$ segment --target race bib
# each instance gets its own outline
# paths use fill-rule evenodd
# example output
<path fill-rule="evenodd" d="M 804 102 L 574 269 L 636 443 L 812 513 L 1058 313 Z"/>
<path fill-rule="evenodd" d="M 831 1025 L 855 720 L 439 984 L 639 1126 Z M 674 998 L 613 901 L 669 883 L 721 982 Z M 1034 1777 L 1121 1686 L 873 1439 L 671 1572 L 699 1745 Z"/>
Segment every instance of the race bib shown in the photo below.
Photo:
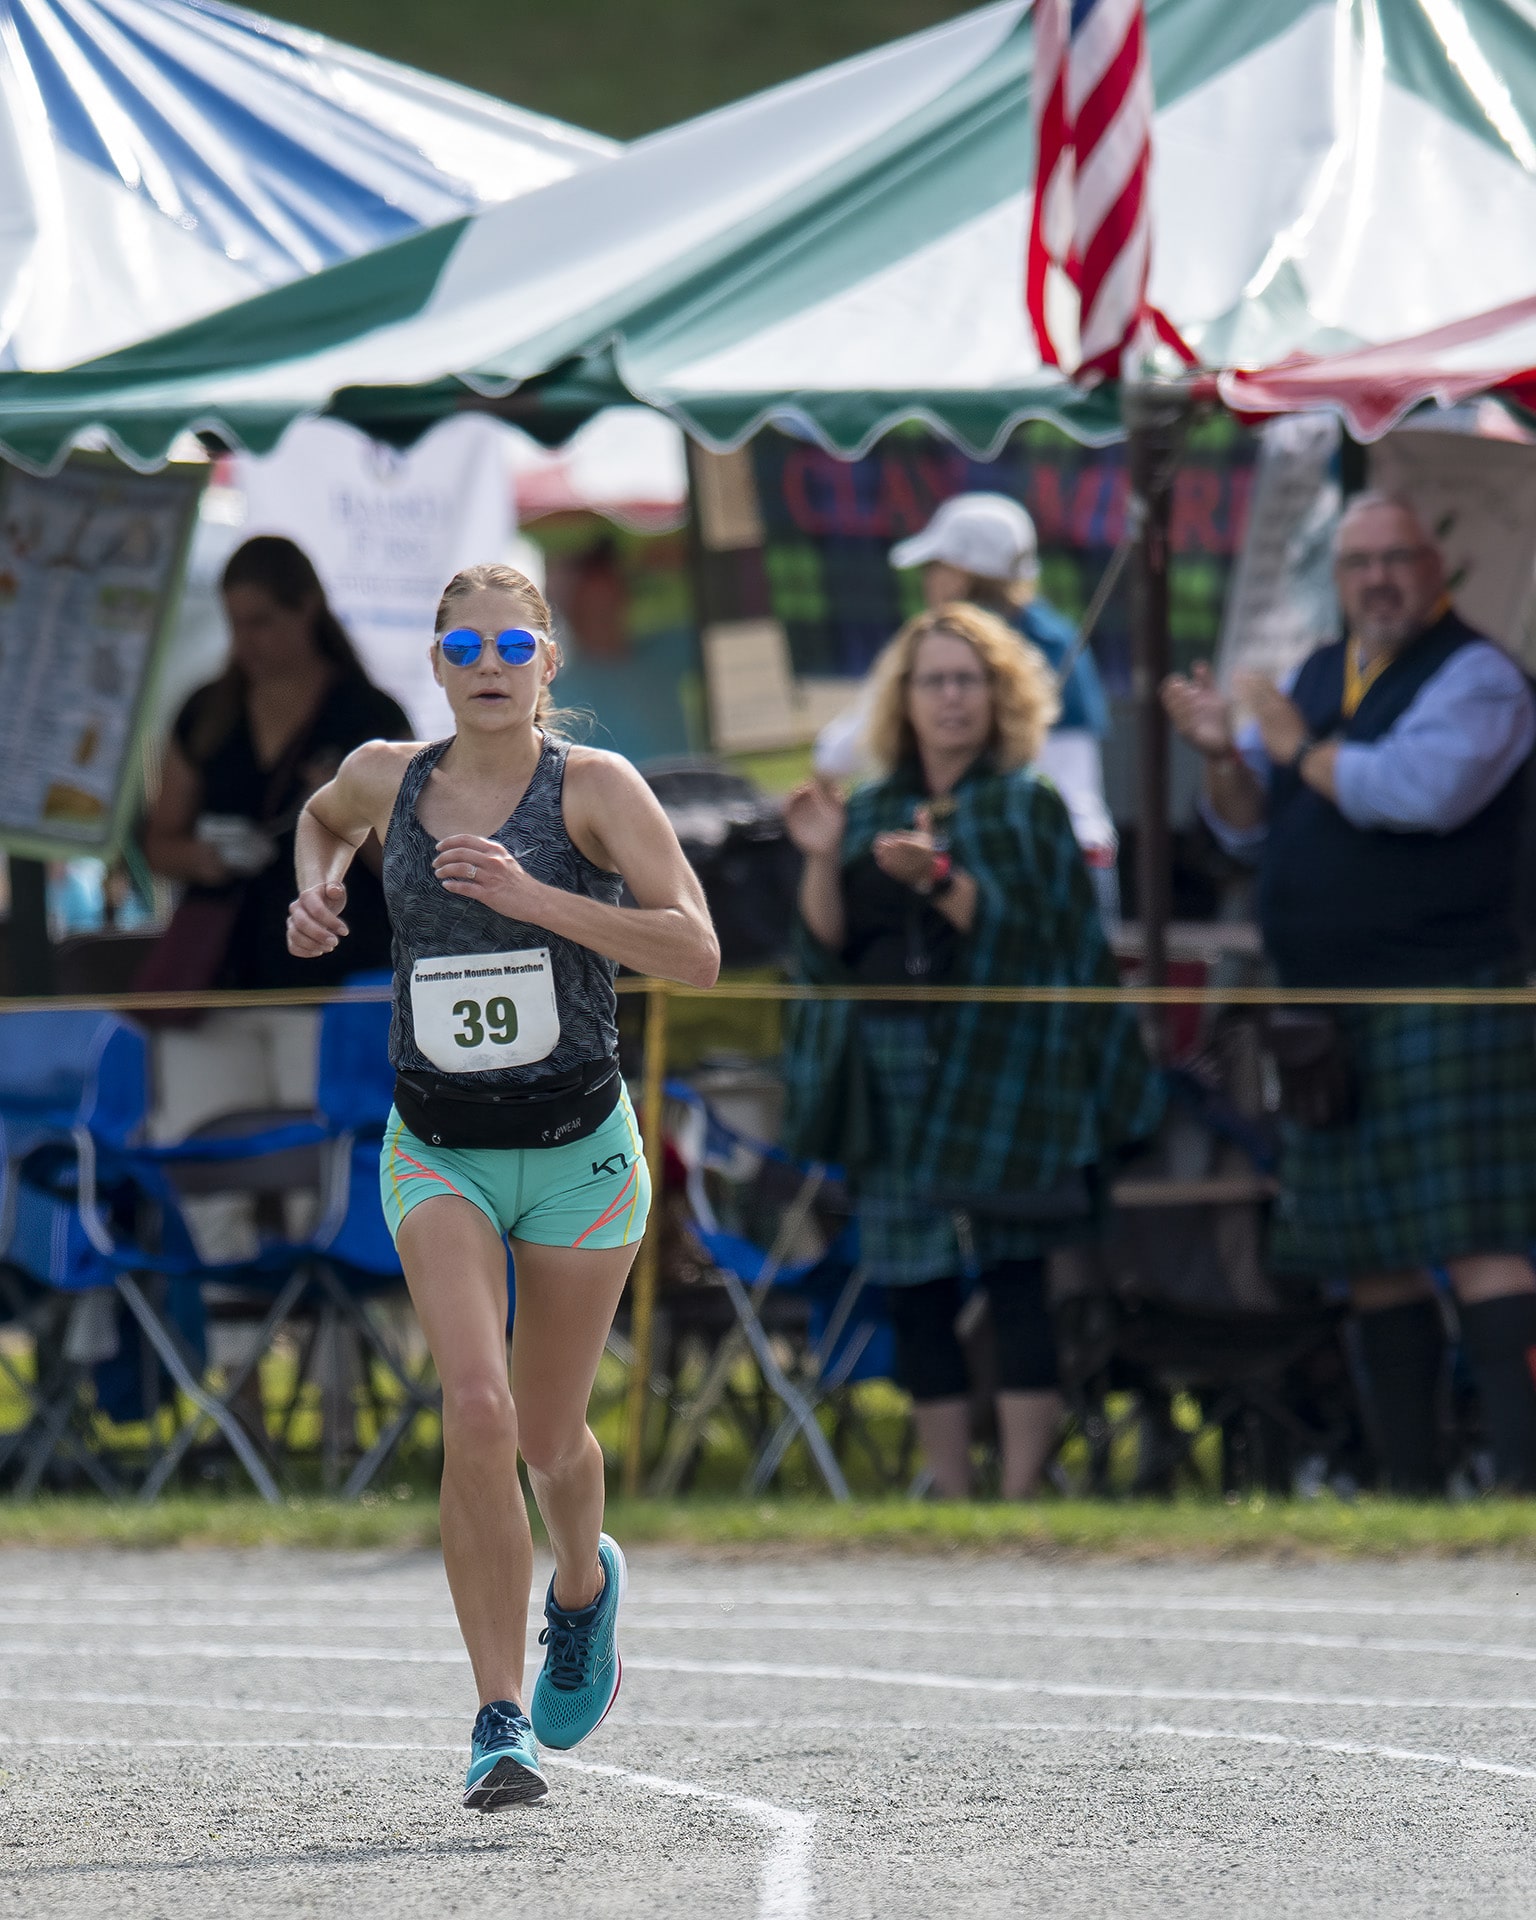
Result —
<path fill-rule="evenodd" d="M 526 1065 L 546 1059 L 558 1043 L 560 1028 L 549 950 L 532 949 L 517 952 L 419 959 L 411 976 L 411 999 L 416 1045 L 425 1058 L 444 1073 L 466 1073 Z"/>

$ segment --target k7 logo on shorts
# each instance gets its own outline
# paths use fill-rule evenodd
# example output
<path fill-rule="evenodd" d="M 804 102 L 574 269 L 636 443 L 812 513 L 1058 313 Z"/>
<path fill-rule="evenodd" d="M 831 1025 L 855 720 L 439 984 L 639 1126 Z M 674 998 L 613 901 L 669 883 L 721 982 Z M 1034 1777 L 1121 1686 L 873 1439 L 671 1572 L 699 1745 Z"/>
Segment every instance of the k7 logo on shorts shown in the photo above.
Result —
<path fill-rule="evenodd" d="M 626 1171 L 629 1163 L 626 1154 L 619 1151 L 602 1162 L 592 1162 L 592 1172 L 595 1176 Z"/>

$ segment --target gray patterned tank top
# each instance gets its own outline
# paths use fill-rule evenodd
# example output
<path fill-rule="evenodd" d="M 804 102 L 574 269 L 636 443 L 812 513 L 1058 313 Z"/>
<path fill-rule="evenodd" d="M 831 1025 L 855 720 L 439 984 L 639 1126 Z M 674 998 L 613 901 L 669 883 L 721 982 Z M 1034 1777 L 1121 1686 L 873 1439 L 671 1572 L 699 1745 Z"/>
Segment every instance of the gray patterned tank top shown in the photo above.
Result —
<path fill-rule="evenodd" d="M 507 919 L 478 902 L 447 892 L 432 870 L 437 844 L 416 815 L 419 795 L 452 740 L 429 744 L 409 762 L 392 812 L 383 849 L 383 884 L 393 935 L 394 992 L 389 1057 L 397 1071 L 435 1073 L 438 1069 L 417 1044 L 412 985 L 419 964 L 443 959 L 442 979 L 456 980 L 453 960 L 464 960 L 465 984 L 441 995 L 443 1005 L 454 1002 L 452 1043 L 467 1047 L 465 1079 L 475 1086 L 534 1092 L 585 1067 L 617 1056 L 615 963 L 544 928 Z M 532 876 L 547 884 L 616 906 L 624 889 L 621 876 L 597 868 L 574 846 L 565 828 L 561 799 L 569 744 L 546 735 L 528 788 L 508 821 L 493 835 Z M 507 1031 L 506 1001 L 495 998 L 495 982 L 480 983 L 472 963 L 477 956 L 510 955 L 518 958 L 547 950 L 559 1034 L 551 1050 L 527 1064 L 509 1067 L 478 1065 L 494 1047 L 482 1044 Z"/>

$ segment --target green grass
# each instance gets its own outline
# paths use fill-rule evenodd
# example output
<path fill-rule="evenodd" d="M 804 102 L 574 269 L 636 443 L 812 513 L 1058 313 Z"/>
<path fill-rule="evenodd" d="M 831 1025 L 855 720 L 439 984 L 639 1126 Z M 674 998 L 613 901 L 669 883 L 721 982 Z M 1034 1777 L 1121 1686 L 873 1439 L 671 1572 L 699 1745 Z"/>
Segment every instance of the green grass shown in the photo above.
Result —
<path fill-rule="evenodd" d="M 1365 1499 L 1356 1502 L 1271 1500 L 1159 1502 L 1044 1501 L 1036 1505 L 915 1503 L 903 1500 L 863 1501 L 839 1507 L 826 1500 L 613 1501 L 608 1524 L 623 1541 L 740 1553 L 769 1548 L 824 1552 L 870 1549 L 1165 1559 L 1180 1557 L 1268 1559 L 1454 1557 L 1500 1552 L 1536 1557 L 1536 1502 L 1488 1500 L 1453 1506 Z M 0 1503 L 0 1547 L 415 1549 L 438 1545 L 436 1502 L 420 1495 L 386 1493 L 355 1503 L 297 1499 L 274 1509 L 251 1497 L 178 1497 L 147 1508 L 83 1498 L 50 1498 L 27 1504 Z"/>
<path fill-rule="evenodd" d="M 428 7 L 415 0 L 273 0 L 269 10 L 302 26 L 569 122 L 627 140 L 969 10 L 967 0 L 652 0 L 643 6 L 620 0 L 445 0 Z"/>

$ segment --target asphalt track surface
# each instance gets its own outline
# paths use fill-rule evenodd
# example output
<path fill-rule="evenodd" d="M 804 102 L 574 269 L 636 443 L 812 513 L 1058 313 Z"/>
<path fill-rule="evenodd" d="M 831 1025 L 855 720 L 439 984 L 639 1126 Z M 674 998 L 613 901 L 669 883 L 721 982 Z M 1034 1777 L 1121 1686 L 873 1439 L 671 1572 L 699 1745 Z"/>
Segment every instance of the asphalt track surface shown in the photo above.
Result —
<path fill-rule="evenodd" d="M 1046 1916 L 1528 1916 L 1536 1905 L 1536 1565 L 1495 1561 L 1298 1567 L 1049 1563 L 1011 1558 L 695 1558 L 644 1549 L 631 1555 L 623 1692 L 609 1722 L 572 1757 L 554 1762 L 544 1803 L 488 1820 L 458 1806 L 473 1697 L 439 1562 L 427 1555 L 255 1553 L 0 1553 L 0 1916 L 126 1920 L 361 1914 L 369 1919 L 499 1912 L 569 1916 Z"/>

